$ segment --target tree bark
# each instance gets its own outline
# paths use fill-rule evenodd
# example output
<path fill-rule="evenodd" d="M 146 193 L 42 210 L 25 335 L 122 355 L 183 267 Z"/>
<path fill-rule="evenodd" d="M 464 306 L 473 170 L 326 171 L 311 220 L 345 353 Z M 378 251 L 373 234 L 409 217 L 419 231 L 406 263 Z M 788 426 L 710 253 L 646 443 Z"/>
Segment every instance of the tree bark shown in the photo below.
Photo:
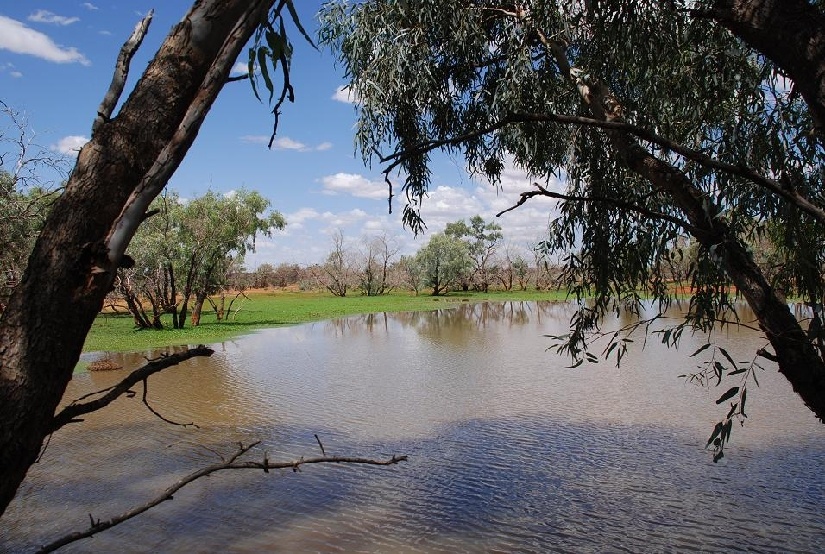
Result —
<path fill-rule="evenodd" d="M 809 107 L 820 143 L 825 143 L 825 16 L 822 11 L 807 0 L 716 0 L 709 11 L 698 14 L 712 18 L 750 46 L 763 54 L 783 70 L 793 82 L 795 89 L 802 97 Z"/>
<path fill-rule="evenodd" d="M 152 177 L 163 182 L 179 164 L 194 139 L 207 112 L 227 78 L 232 65 L 274 0 L 197 0 L 182 21 L 173 28 L 117 116 L 97 126 L 90 142 L 83 148 L 62 196 L 57 200 L 32 253 L 25 274 L 0 319 L 0 515 L 5 510 L 36 457 L 83 346 L 85 337 L 113 282 L 120 256 L 135 228 L 123 224 L 130 210 L 152 199 L 159 192 L 146 184 Z"/>

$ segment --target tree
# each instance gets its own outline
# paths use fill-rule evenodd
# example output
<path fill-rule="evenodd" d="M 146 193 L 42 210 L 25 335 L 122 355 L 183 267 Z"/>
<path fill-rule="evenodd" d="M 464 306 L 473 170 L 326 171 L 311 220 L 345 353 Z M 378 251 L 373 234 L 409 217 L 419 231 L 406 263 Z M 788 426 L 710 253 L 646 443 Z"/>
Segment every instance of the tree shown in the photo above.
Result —
<path fill-rule="evenodd" d="M 378 152 L 387 178 L 398 169 L 404 176 L 404 221 L 415 230 L 421 229 L 419 210 L 429 184 L 429 154 L 436 149 L 462 153 L 471 171 L 497 181 L 508 161 L 546 184 L 554 174 L 566 176 L 566 192 L 556 192 L 537 182 L 512 209 L 539 195 L 559 200 L 559 212 L 543 245 L 546 252 L 567 252 L 563 277 L 581 304 L 562 349 L 580 359 L 586 356 L 588 341 L 606 313 L 626 307 L 637 314 L 648 297 L 662 309 L 674 300 L 675 290 L 666 282 L 663 261 L 677 254 L 680 236 L 687 235 L 700 246 L 687 285 L 693 290 L 685 323 L 663 336 L 672 345 L 686 327 L 702 331 L 735 320 L 734 299 L 740 295 L 752 308 L 774 352 L 762 349 L 818 418 L 825 421 L 825 370 L 822 321 L 825 292 L 821 266 L 825 211 L 822 201 L 825 130 L 825 16 L 822 3 L 803 0 L 746 0 L 558 2 L 541 1 L 451 0 L 427 4 L 375 0 L 353 4 L 337 1 L 324 7 L 322 41 L 336 50 L 360 104 L 356 141 L 368 162 Z M 790 311 L 784 297 L 765 277 L 746 246 L 755 222 L 777 228 L 789 254 L 781 262 L 790 278 L 784 288 L 811 306 L 806 330 Z M 724 371 L 738 374 L 739 383 L 719 399 L 731 406 L 710 440 L 720 453 L 735 417 L 742 417 L 749 372 L 725 361 Z"/>
<path fill-rule="evenodd" d="M 390 271 L 393 257 L 397 254 L 398 248 L 385 233 L 365 240 L 365 246 L 361 253 L 360 270 L 358 276 L 359 287 L 363 294 L 369 296 L 374 296 L 386 294 L 391 290 Z"/>
<path fill-rule="evenodd" d="M 455 237 L 440 233 L 433 234 L 428 243 L 418 251 L 415 257 L 415 265 L 418 269 L 420 281 L 424 287 L 429 287 L 433 289 L 432 295 L 436 296 L 448 291 L 468 275 L 473 263 L 467 243 Z"/>
<path fill-rule="evenodd" d="M 183 286 L 179 322 L 179 328 L 183 327 L 187 313 L 189 300 L 194 297 L 192 312 L 192 326 L 198 326 L 204 302 L 209 295 L 225 289 L 226 280 L 231 269 L 242 260 L 248 250 L 254 251 L 256 234 L 271 236 L 272 229 L 282 229 L 287 223 L 277 210 L 267 214 L 270 202 L 258 193 L 242 190 L 224 196 L 210 191 L 203 196 L 186 203 L 180 210 L 179 241 L 182 246 L 179 274 L 185 275 Z M 222 317 L 222 310 L 218 309 L 218 317 Z"/>
<path fill-rule="evenodd" d="M 67 174 L 67 164 L 65 159 L 48 151 L 35 143 L 35 135 L 22 115 L 0 100 L 0 117 L 4 121 L 0 133 L 0 223 L 0 312 L 2 312 L 11 290 L 20 280 L 37 236 L 57 194 L 55 183 L 43 179 L 42 173 L 51 172 L 62 178 Z"/>
<path fill-rule="evenodd" d="M 256 32 L 256 46 L 250 50 L 250 66 L 259 65 L 261 75 L 269 78 L 267 63 L 287 70 L 290 52 L 281 17 L 284 7 L 294 19 L 294 7 L 288 0 L 205 0 L 194 3 L 181 22 L 174 27 L 118 112 L 113 115 L 123 88 L 132 53 L 139 46 L 151 18 L 150 13 L 121 51 L 116 77 L 100 108 L 92 128 L 92 138 L 80 152 L 62 195 L 56 200 L 36 242 L 22 280 L 14 290 L 0 319 L 0 511 L 4 511 L 52 428 L 54 413 L 80 354 L 87 333 L 113 283 L 126 248 L 152 202 L 186 154 L 214 100 L 229 78 L 230 70 L 244 46 Z M 292 90 L 286 78 L 280 101 L 273 109 L 277 117 L 283 99 L 292 99 Z M 271 78 L 265 79 L 268 88 L 272 88 Z"/>
<path fill-rule="evenodd" d="M 345 297 L 347 293 L 354 284 L 356 271 L 354 262 L 352 258 L 352 254 L 345 245 L 344 235 L 339 229 L 332 237 L 333 249 L 328 256 L 326 262 L 317 271 L 317 280 L 334 295 L 340 297 Z"/>
<path fill-rule="evenodd" d="M 471 216 L 469 226 L 463 219 L 446 225 L 444 234 L 466 241 L 468 245 L 468 252 L 474 263 L 474 267 L 471 278 L 478 290 L 487 293 L 491 279 L 490 270 L 491 261 L 502 239 L 501 226 L 493 222 L 487 222 L 479 215 Z"/>

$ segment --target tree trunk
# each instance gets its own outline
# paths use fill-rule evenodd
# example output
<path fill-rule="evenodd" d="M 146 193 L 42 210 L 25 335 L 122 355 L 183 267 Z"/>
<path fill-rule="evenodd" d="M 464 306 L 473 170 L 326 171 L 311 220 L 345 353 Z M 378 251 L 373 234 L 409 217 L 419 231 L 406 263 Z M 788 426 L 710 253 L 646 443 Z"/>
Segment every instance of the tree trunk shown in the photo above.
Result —
<path fill-rule="evenodd" d="M 98 124 L 89 143 L 81 151 L 63 194 L 56 202 L 30 257 L 28 267 L 0 320 L 0 515 L 6 509 L 27 471 L 36 458 L 81 351 L 87 333 L 112 286 L 118 262 L 134 231 L 133 226 L 159 189 L 187 152 L 208 110 L 229 75 L 232 64 L 274 1 L 270 0 L 199 0 L 172 30 L 117 116 Z"/>
<path fill-rule="evenodd" d="M 207 295 L 205 292 L 198 292 L 195 296 L 195 301 L 193 305 L 191 316 L 191 325 L 194 327 L 199 325 L 203 306 L 204 302 L 206 301 Z"/>

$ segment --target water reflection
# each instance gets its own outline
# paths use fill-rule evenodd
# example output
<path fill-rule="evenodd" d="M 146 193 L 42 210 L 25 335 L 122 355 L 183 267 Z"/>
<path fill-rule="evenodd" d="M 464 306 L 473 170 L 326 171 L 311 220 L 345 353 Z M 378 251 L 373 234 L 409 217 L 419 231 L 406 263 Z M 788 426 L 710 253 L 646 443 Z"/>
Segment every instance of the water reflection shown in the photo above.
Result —
<path fill-rule="evenodd" d="M 544 335 L 564 333 L 571 313 L 566 304 L 516 302 L 470 305 L 429 313 L 375 314 L 262 332 L 219 346 L 212 359 L 197 358 L 152 378 L 148 395 L 154 407 L 173 420 L 197 422 L 199 430 L 162 424 L 134 399 L 121 399 L 108 409 L 58 433 L 7 514 L 0 530 L 0 550 L 19 552 L 60 533 L 84 526 L 90 513 L 103 518 L 143 501 L 179 476 L 211 462 L 235 442 L 262 439 L 271 459 L 317 454 L 314 434 L 321 436 L 328 452 L 339 454 L 410 454 L 410 461 L 394 468 L 311 468 L 301 473 L 220 475 L 199 483 L 143 517 L 66 550 L 89 551 L 481 552 L 724 550 L 819 551 L 825 520 L 825 446 L 820 426 L 772 369 L 760 376 L 761 387 L 749 392 L 750 422 L 735 433 L 725 464 L 714 465 L 702 447 L 719 412 L 713 401 L 719 393 L 688 386 L 675 377 L 696 362 L 654 343 L 632 350 L 620 368 L 605 363 L 568 369 L 568 361 L 547 353 Z M 116 356 L 121 371 L 77 375 L 67 394 L 70 399 L 114 383 L 155 353 Z M 725 331 L 730 353 L 737 359 L 749 359 L 763 340 L 753 332 L 731 328 Z M 686 335 L 684 350 L 691 353 L 705 339 Z"/>

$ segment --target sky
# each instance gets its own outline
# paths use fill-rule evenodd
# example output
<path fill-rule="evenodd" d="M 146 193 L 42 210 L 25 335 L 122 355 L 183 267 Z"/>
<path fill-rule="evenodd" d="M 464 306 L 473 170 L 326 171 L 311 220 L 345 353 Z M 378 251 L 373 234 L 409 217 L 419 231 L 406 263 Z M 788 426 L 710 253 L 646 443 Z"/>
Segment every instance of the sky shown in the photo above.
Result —
<path fill-rule="evenodd" d="M 521 191 L 530 189 L 530 181 L 516 168 L 507 168 L 499 190 L 485 182 L 476 182 L 467 175 L 462 160 L 435 156 L 430 192 L 421 209 L 428 231 L 416 237 L 401 225 L 402 197 L 395 197 L 392 215 L 388 213 L 387 192 L 380 165 L 365 166 L 353 143 L 356 108 L 343 91 L 344 76 L 330 51 L 312 49 L 292 26 L 287 29 L 294 47 L 291 78 L 295 91 L 295 103 L 284 105 L 273 149 L 266 148 L 272 128 L 271 106 L 256 99 L 246 80 L 225 85 L 186 158 L 166 186 L 185 198 L 193 198 L 210 190 L 226 193 L 243 188 L 259 191 L 286 217 L 287 228 L 257 242 L 256 253 L 247 255 L 246 264 L 250 270 L 262 264 L 297 263 L 303 265 L 323 262 L 332 247 L 332 237 L 340 231 L 349 247 L 356 250 L 368 237 L 383 233 L 393 238 L 401 254 L 412 254 L 449 222 L 478 215 L 501 225 L 506 242 L 514 249 L 525 249 L 543 237 L 553 203 L 540 197 L 496 219 L 494 214 L 515 204 Z M 49 150 L 73 156 L 90 135 L 92 119 L 109 85 L 119 49 L 142 17 L 154 8 L 154 17 L 145 40 L 132 62 L 124 99 L 173 25 L 185 15 L 192 2 L 181 0 L 132 0 L 80 2 L 63 0 L 1 1 L 0 6 L 0 100 L 24 116 L 36 143 Z M 299 15 L 310 36 L 315 36 L 321 0 L 295 0 Z M 245 72 L 245 60 L 240 61 L 237 73 Z"/>

